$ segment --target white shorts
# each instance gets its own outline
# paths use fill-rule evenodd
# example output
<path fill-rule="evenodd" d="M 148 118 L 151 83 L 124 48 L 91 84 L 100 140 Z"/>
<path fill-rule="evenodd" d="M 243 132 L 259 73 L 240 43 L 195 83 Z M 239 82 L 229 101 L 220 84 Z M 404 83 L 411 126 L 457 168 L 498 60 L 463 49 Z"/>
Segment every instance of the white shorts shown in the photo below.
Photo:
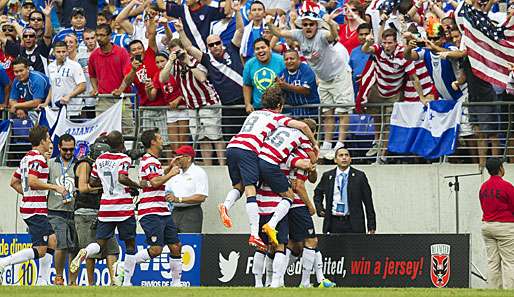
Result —
<path fill-rule="evenodd" d="M 215 106 L 220 106 L 219 102 L 218 104 L 210 106 L 209 108 L 204 108 L 197 110 L 189 110 L 189 126 L 192 137 L 197 140 L 201 140 L 205 138 L 212 140 L 217 140 L 222 138 L 222 134 L 221 123 L 222 115 L 221 108 L 211 108 Z M 197 127 L 197 115 L 198 115 L 200 127 Z"/>
<path fill-rule="evenodd" d="M 327 81 L 319 80 L 318 90 L 320 98 L 320 103 L 330 105 L 352 105 L 345 107 L 339 107 L 335 108 L 335 113 L 344 113 L 351 114 L 355 106 L 354 97 L 353 84 L 352 86 L 351 74 L 348 72 L 336 76 L 333 80 Z M 324 108 L 323 111 L 324 112 L 332 108 Z"/>
<path fill-rule="evenodd" d="M 177 122 L 178 121 L 182 121 L 189 120 L 189 115 L 188 110 L 180 109 L 182 110 L 167 110 L 166 114 L 167 116 L 167 122 L 168 124 Z"/>

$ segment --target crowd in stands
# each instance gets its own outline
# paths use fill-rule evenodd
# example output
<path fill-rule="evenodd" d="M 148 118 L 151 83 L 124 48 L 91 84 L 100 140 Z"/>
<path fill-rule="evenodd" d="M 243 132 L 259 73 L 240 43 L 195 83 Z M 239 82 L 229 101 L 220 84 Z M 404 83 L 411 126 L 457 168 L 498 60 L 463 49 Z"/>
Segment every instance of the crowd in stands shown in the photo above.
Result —
<path fill-rule="evenodd" d="M 60 0 L 0 0 L 0 108 L 8 111 L 11 119 L 34 124 L 42 107 L 68 105 L 68 113 L 73 120 L 89 119 L 101 113 L 120 100 L 124 100 L 122 133 L 134 134 L 133 99 L 119 95 L 134 92 L 141 108 L 142 127 L 158 127 L 173 149 L 189 139 L 202 140 L 200 150 L 207 166 L 216 157 L 218 164 L 224 164 L 225 135 L 234 135 L 239 131 L 246 114 L 261 107 L 261 95 L 270 85 L 277 85 L 282 89 L 291 108 L 286 111 L 296 117 L 318 116 L 318 108 L 293 106 L 322 103 L 333 106 L 322 109 L 321 156 L 331 159 L 338 148 L 344 147 L 351 116 L 362 103 L 391 103 L 399 101 L 462 100 L 468 102 L 512 101 L 512 95 L 476 74 L 467 56 L 469 43 L 456 21 L 456 10 L 463 5 L 488 21 L 490 34 L 504 38 L 503 31 L 514 14 L 514 0 L 442 0 L 332 0 L 328 1 L 274 0 L 183 0 L 102 0 L 96 1 Z M 488 145 L 492 148 L 491 154 L 498 155 L 499 107 L 494 105 L 470 106 L 470 123 L 478 123 L 460 135 L 474 135 L 481 163 L 485 164 Z M 373 145 L 365 156 L 384 154 L 378 145 L 384 131 L 377 126 Z M 510 77 L 514 81 L 514 61 L 509 61 Z M 376 116 L 381 112 L 370 107 L 363 111 Z M 374 76 L 373 84 L 366 84 L 369 73 Z M 97 97 L 98 94 L 113 94 L 111 98 Z M 244 104 L 244 109 L 229 107 Z M 371 73 L 369 60 L 375 62 Z"/>

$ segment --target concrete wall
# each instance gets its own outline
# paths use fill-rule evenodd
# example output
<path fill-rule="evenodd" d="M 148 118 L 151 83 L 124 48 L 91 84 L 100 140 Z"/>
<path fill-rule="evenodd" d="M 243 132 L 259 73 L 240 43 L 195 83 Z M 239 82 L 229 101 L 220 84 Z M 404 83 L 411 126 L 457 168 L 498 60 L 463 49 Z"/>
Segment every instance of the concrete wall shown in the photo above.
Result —
<path fill-rule="evenodd" d="M 371 184 L 377 219 L 377 233 L 455 233 L 455 192 L 448 187 L 449 178 L 444 180 L 443 176 L 478 172 L 477 165 L 437 164 L 435 165 L 392 165 L 382 166 L 378 165 L 356 166 L 357 168 L 365 171 Z M 480 234 L 481 212 L 478 197 L 478 191 L 481 184 L 489 176 L 485 173 L 480 176 L 464 177 L 460 179 L 460 233 L 472 233 L 472 261 L 482 272 L 486 273 L 486 261 L 484 245 Z M 236 232 L 245 233 L 249 230 L 243 201 L 239 201 L 230 213 L 234 222 L 233 230 L 226 230 L 219 221 L 216 206 L 220 202 L 224 200 L 226 193 L 230 188 L 230 182 L 226 168 L 220 167 L 206 167 L 210 179 L 209 184 L 210 194 L 203 206 L 204 214 L 203 228 L 205 233 L 223 233 Z M 8 168 L 0 168 L 0 199 L 1 203 L 0 216 L 0 233 L 25 232 L 25 225 L 19 217 L 17 209 L 17 204 L 20 199 L 13 190 L 9 188 L 9 181 L 13 170 Z M 506 180 L 514 180 L 514 166 L 506 165 Z M 485 283 L 473 276 L 472 281 L 472 287 L 483 287 Z M 315 216 L 316 229 L 321 232 L 321 220 Z M 333 167 L 320 166 L 319 171 L 323 172 Z M 308 184 L 308 191 L 312 194 L 314 185 Z M 135 173 L 134 169 L 131 174 Z"/>

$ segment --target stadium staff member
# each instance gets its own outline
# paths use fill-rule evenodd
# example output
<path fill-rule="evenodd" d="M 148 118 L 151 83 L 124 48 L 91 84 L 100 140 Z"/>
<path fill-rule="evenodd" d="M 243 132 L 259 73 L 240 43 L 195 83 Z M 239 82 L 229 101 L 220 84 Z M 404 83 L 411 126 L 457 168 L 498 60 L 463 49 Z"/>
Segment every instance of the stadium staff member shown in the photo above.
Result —
<path fill-rule="evenodd" d="M 514 289 L 514 186 L 502 178 L 505 174 L 505 170 L 500 159 L 496 158 L 489 158 L 486 162 L 486 168 L 491 177 L 482 184 L 479 194 L 479 197 L 483 214 L 482 220 L 483 222 L 481 230 L 485 243 L 488 261 L 488 280 L 490 288 L 495 288 Z"/>
<path fill-rule="evenodd" d="M 335 161 L 337 167 L 323 174 L 321 180 L 315 189 L 314 196 L 314 201 L 318 217 L 324 217 L 323 228 L 323 233 L 366 233 L 365 224 L 363 206 L 364 203 L 367 222 L 367 229 L 369 234 L 374 234 L 376 229 L 375 213 L 372 198 L 372 193 L 365 173 L 350 166 L 351 162 L 351 157 L 349 151 L 344 148 L 339 148 L 336 152 Z"/>
<path fill-rule="evenodd" d="M 174 207 L 172 213 L 173 219 L 178 229 L 179 233 L 202 233 L 203 214 L 201 204 L 208 196 L 208 177 L 204 169 L 194 164 L 194 159 L 196 154 L 192 146 L 184 145 L 177 149 L 174 153 L 181 158 L 176 159 L 177 166 L 181 169 L 181 173 L 171 178 L 166 184 L 165 190 L 167 194 L 166 199 L 172 202 Z"/>

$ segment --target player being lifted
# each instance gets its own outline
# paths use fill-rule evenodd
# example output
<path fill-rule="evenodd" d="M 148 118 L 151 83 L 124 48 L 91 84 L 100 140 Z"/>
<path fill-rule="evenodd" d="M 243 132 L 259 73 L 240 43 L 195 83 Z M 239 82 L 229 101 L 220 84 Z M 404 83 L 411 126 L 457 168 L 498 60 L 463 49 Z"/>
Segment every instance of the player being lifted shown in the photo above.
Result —
<path fill-rule="evenodd" d="M 77 255 L 72 261 L 70 265 L 70 271 L 73 272 L 77 271 L 83 261 L 90 256 L 100 253 L 105 246 L 108 239 L 114 236 L 115 229 L 117 229 L 121 240 L 125 241 L 125 249 L 126 251 L 125 262 L 135 261 L 134 259 L 136 252 L 135 246 L 136 224 L 134 213 L 134 205 L 132 196 L 136 196 L 142 185 L 131 180 L 128 176 L 128 172 L 131 162 L 130 157 L 123 153 L 125 151 L 123 135 L 118 131 L 111 131 L 107 137 L 107 144 L 111 147 L 111 151 L 101 154 L 96 160 L 91 173 L 90 186 L 103 188 L 98 215 L 98 222 L 96 234 L 97 242 L 89 244 L 86 248 L 80 250 Z M 125 278 L 123 284 L 125 286 L 131 286 L 130 281 L 133 271 L 129 271 L 130 265 L 125 265 L 124 270 Z"/>
<path fill-rule="evenodd" d="M 229 173 L 232 182 L 233 188 L 227 195 L 223 204 L 218 206 L 222 222 L 228 228 L 232 227 L 232 222 L 227 213 L 237 200 L 245 193 L 247 198 L 246 209 L 249 218 L 250 226 L 250 232 L 249 245 L 265 249 L 266 245 L 262 241 L 259 236 L 259 222 L 258 207 L 256 201 L 256 190 L 255 186 L 259 180 L 259 160 L 258 155 L 260 152 L 265 139 L 278 127 L 285 126 L 298 129 L 306 135 L 312 144 L 315 154 L 319 151 L 316 141 L 312 132 L 306 124 L 300 121 L 295 120 L 280 114 L 283 108 L 284 102 L 284 96 L 280 89 L 275 87 L 271 87 L 266 90 L 262 97 L 262 110 L 255 111 L 250 114 L 245 121 L 239 133 L 232 138 L 228 145 L 226 154 Z"/>
<path fill-rule="evenodd" d="M 25 262 L 32 259 L 39 259 L 40 276 L 43 281 L 49 279 L 53 251 L 56 247 L 57 243 L 55 233 L 50 224 L 48 219 L 47 196 L 50 189 L 66 197 L 68 193 L 63 186 L 49 184 L 48 181 L 49 170 L 45 156 L 50 150 L 52 143 L 46 127 L 36 126 L 30 130 L 28 138 L 32 146 L 32 150 L 28 152 L 21 161 L 19 166 L 13 175 L 11 179 L 10 185 L 15 191 L 23 196 L 20 208 L 20 212 L 21 216 L 27 225 L 32 242 L 32 248 L 23 249 L 9 256 L 0 259 L 0 286 L 3 281 L 3 272 L 7 266 Z M 41 283 L 38 277 L 38 285 L 44 285 L 47 283 Z"/>

